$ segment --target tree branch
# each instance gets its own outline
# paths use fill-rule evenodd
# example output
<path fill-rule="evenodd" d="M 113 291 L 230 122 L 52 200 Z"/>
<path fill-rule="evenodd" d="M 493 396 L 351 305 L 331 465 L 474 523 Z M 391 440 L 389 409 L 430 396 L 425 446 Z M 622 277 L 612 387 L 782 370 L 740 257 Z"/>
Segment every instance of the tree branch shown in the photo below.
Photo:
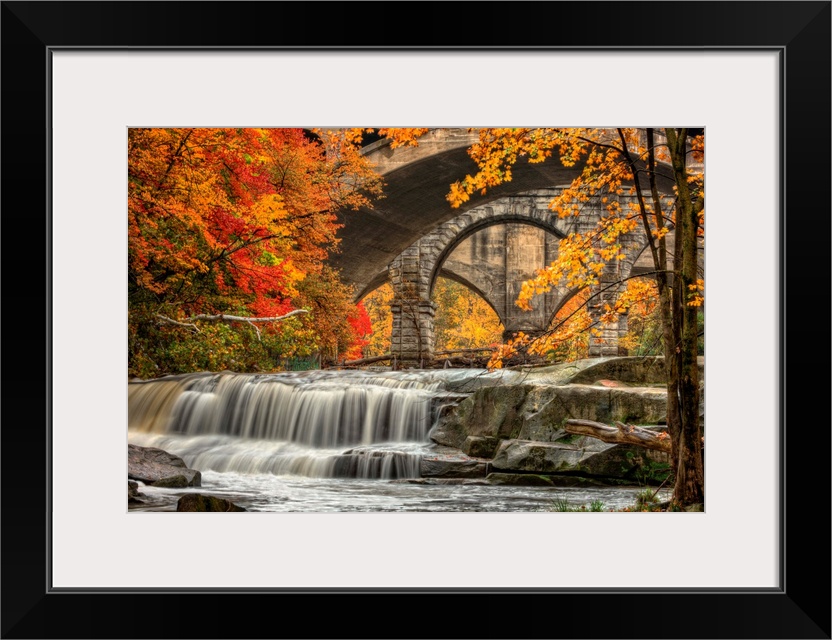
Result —
<path fill-rule="evenodd" d="M 304 309 L 297 309 L 283 315 L 274 317 L 261 317 L 261 318 L 221 314 L 200 314 L 185 318 L 184 322 L 175 320 L 161 314 L 154 314 L 158 319 L 164 323 L 172 324 L 178 326 L 192 328 L 198 333 L 200 332 L 194 321 L 219 322 L 244 322 L 249 324 L 256 329 L 259 341 L 261 335 L 259 330 L 254 323 L 275 322 L 280 321 L 301 314 L 310 313 Z"/>
<path fill-rule="evenodd" d="M 199 329 L 195 324 L 191 323 L 180 322 L 160 314 L 155 314 L 156 317 L 160 319 L 163 323 L 172 324 L 178 326 L 184 327 L 191 328 L 197 333 L 201 333 Z"/>

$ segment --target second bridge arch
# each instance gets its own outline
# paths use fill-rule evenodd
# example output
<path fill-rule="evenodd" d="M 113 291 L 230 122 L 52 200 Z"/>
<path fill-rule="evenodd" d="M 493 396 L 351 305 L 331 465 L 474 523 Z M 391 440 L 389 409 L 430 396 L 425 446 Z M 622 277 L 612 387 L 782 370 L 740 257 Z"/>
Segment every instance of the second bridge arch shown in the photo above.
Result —
<path fill-rule="evenodd" d="M 391 352 L 403 363 L 416 366 L 431 359 L 434 351 L 434 320 L 436 307 L 430 298 L 437 278 L 441 276 L 458 281 L 478 294 L 493 308 L 505 329 L 504 340 L 518 331 L 537 335 L 547 330 L 556 313 L 575 292 L 561 286 L 535 299 L 531 311 L 521 310 L 515 303 L 523 282 L 556 259 L 560 239 L 573 232 L 586 233 L 595 228 L 603 208 L 588 204 L 580 216 L 561 219 L 549 209 L 549 203 L 561 190 L 557 188 L 548 188 L 503 198 L 470 210 L 439 226 L 406 249 L 390 264 L 386 275 L 393 287 Z M 604 327 L 604 335 L 590 343 L 590 356 L 619 355 L 618 337 L 626 331 L 626 319 L 616 325 Z M 613 262 L 602 276 L 601 288 L 630 274 L 631 260 Z M 589 307 L 591 315 L 600 316 L 600 308 L 607 296 L 600 294 Z M 643 238 L 634 233 L 627 241 L 636 245 L 643 244 Z"/>

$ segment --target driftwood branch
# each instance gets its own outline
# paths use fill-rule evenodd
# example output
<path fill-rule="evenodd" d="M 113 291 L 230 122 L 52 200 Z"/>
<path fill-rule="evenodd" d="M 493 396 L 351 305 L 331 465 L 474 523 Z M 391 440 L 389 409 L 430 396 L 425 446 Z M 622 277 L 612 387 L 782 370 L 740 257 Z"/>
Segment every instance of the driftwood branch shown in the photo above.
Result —
<path fill-rule="evenodd" d="M 345 361 L 342 364 L 342 366 L 358 366 L 387 360 L 391 360 L 393 356 L 389 353 L 383 355 L 364 358 L 360 359 Z"/>
<path fill-rule="evenodd" d="M 155 314 L 158 319 L 163 323 L 189 328 L 193 329 L 196 333 L 200 333 L 199 328 L 195 324 L 177 321 L 165 316 L 159 314 Z"/>
<path fill-rule="evenodd" d="M 490 352 L 494 351 L 494 348 L 469 348 L 449 350 L 440 351 L 436 351 L 433 355 L 438 356 L 447 355 L 459 353 L 469 353 Z"/>
<path fill-rule="evenodd" d="M 217 322 L 244 322 L 249 324 L 255 329 L 259 340 L 261 336 L 260 330 L 255 323 L 276 322 L 301 314 L 305 314 L 309 312 L 303 309 L 299 309 L 280 316 L 270 317 L 251 317 L 221 314 L 199 314 L 184 319 L 184 321 L 178 321 L 161 314 L 155 314 L 158 319 L 164 323 L 190 328 L 199 334 L 200 330 L 195 323 L 196 321 Z"/>
<path fill-rule="evenodd" d="M 631 425 L 627 425 L 617 422 L 614 426 L 587 420 L 571 419 L 566 422 L 564 429 L 571 434 L 590 436 L 606 442 L 620 444 L 630 444 L 671 454 L 671 439 L 666 433 L 658 433 Z"/>

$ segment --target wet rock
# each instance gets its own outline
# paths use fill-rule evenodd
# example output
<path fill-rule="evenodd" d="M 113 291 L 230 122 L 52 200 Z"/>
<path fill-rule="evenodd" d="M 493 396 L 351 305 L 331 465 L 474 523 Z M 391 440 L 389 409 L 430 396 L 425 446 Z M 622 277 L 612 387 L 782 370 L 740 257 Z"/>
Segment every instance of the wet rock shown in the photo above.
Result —
<path fill-rule="evenodd" d="M 572 362 L 533 368 L 524 371 L 525 379 L 528 383 L 561 385 L 572 384 L 595 384 L 603 380 L 617 381 L 637 386 L 654 385 L 662 385 L 666 383 L 663 356 L 611 356 L 599 358 L 588 358 Z M 700 373 L 700 379 L 704 378 L 704 357 L 699 355 L 698 362 Z"/>
<path fill-rule="evenodd" d="M 492 458 L 494 455 L 501 441 L 500 438 L 483 436 L 468 436 L 461 447 L 463 452 L 472 457 L 485 458 Z"/>
<path fill-rule="evenodd" d="M 522 486 L 581 487 L 604 487 L 621 483 L 615 480 L 598 479 L 567 475 L 549 475 L 543 474 L 492 472 L 486 478 L 486 483 L 493 485 Z"/>
<path fill-rule="evenodd" d="M 589 446 L 578 446 L 574 444 L 548 443 L 518 440 L 507 440 L 502 442 L 492 462 L 495 472 L 514 473 L 565 474 L 596 480 L 604 484 L 621 484 L 657 485 L 664 481 L 669 473 L 670 462 L 668 454 L 630 445 L 619 445 L 601 442 L 595 439 L 581 437 L 578 441 L 581 445 L 585 440 Z"/>
<path fill-rule="evenodd" d="M 602 477 L 616 477 L 634 484 L 657 486 L 666 480 L 670 471 L 670 458 L 669 454 L 632 445 L 619 445 L 604 443 L 603 450 L 597 451 L 586 456 L 579 465 L 579 471 L 587 476 Z"/>
<path fill-rule="evenodd" d="M 245 512 L 245 509 L 234 504 L 230 501 L 222 498 L 195 493 L 190 493 L 181 497 L 177 503 L 177 512 Z"/>
<path fill-rule="evenodd" d="M 420 473 L 423 478 L 432 477 L 443 477 L 464 478 L 485 477 L 489 469 L 489 463 L 482 460 L 471 459 L 465 456 L 460 456 L 456 457 L 423 457 L 420 466 Z"/>
<path fill-rule="evenodd" d="M 467 394 L 488 387 L 518 384 L 522 382 L 524 377 L 522 373 L 505 369 L 491 371 L 479 371 L 473 375 L 468 371 L 460 370 L 447 374 L 443 374 L 442 378 L 445 388 L 454 393 Z"/>
<path fill-rule="evenodd" d="M 547 473 L 570 471 L 575 471 L 580 468 L 580 464 L 586 455 L 584 451 L 568 445 L 519 440 L 507 440 L 502 442 L 492 463 L 495 470 Z"/>
<path fill-rule="evenodd" d="M 189 486 L 188 480 L 185 476 L 180 474 L 180 475 L 165 477 L 152 483 L 152 486 L 156 487 L 171 488 L 184 488 Z"/>
<path fill-rule="evenodd" d="M 601 386 L 574 384 L 564 386 L 523 384 L 511 386 L 480 389 L 441 416 L 430 435 L 431 440 L 437 443 L 462 449 L 469 437 L 528 440 L 554 443 L 565 435 L 562 427 L 567 419 L 583 419 L 612 424 L 617 421 L 634 424 L 655 424 L 666 419 L 666 390 L 662 388 L 642 387 L 610 388 Z"/>
<path fill-rule="evenodd" d="M 519 414 L 519 409 L 531 387 L 527 385 L 513 385 L 509 386 L 483 388 L 475 392 L 447 413 L 430 433 L 430 438 L 436 443 L 457 448 L 461 448 L 468 436 L 507 438 L 515 437 L 522 424 L 522 419 Z"/>
<path fill-rule="evenodd" d="M 131 481 L 128 480 L 128 503 L 131 504 L 135 503 L 140 504 L 144 503 L 144 500 L 141 499 L 143 495 L 139 491 L 139 486 L 137 482 Z"/>
<path fill-rule="evenodd" d="M 577 383 L 592 384 L 603 380 L 627 383 L 639 385 L 652 384 L 662 384 L 666 382 L 666 377 L 664 367 L 664 358 L 660 356 L 633 356 L 629 357 L 615 357 L 603 360 L 578 372 L 571 378 L 570 383 Z"/>
<path fill-rule="evenodd" d="M 187 486 L 201 487 L 201 472 L 188 468 L 182 459 L 161 449 L 128 444 L 128 479 L 139 480 L 147 484 L 155 484 L 159 486 L 166 486 L 156 484 L 161 480 L 178 476 L 184 476 Z"/>

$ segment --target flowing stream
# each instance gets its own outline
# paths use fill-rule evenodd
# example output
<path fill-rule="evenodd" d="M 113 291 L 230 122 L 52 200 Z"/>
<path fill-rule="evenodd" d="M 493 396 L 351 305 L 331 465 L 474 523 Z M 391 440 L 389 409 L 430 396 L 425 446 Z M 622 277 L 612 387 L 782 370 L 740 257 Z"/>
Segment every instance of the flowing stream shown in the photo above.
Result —
<path fill-rule="evenodd" d="M 378 372 L 352 371 L 315 371 L 267 374 L 197 373 L 129 383 L 128 443 L 160 448 L 183 458 L 187 466 L 202 472 L 202 487 L 175 489 L 142 486 L 146 504 L 130 505 L 133 511 L 173 511 L 179 497 L 188 491 L 226 497 L 250 511 L 313 512 L 363 511 L 550 511 L 555 501 L 567 500 L 574 505 L 602 501 L 607 509 L 633 504 L 635 488 L 569 488 L 490 486 L 479 480 L 443 484 L 420 478 L 421 457 L 437 454 L 428 434 L 443 409 L 464 397 L 458 391 L 493 375 L 511 376 L 511 372 L 491 374 L 481 370 L 454 370 L 438 371 Z"/>

